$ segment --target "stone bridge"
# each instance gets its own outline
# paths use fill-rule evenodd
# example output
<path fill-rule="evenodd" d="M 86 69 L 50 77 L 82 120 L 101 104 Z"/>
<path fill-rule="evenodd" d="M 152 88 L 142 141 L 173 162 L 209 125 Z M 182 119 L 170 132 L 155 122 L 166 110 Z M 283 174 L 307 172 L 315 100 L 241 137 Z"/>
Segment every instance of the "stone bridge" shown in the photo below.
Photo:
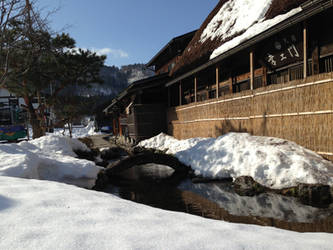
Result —
<path fill-rule="evenodd" d="M 147 152 L 143 153 L 140 153 L 121 160 L 110 164 L 109 165 L 106 170 L 106 174 L 110 177 L 118 174 L 137 165 L 142 165 L 152 163 L 163 165 L 167 166 L 174 169 L 174 174 L 184 175 L 188 174 L 188 173 L 191 168 L 183 164 L 175 157 L 171 155 L 160 153 Z"/>

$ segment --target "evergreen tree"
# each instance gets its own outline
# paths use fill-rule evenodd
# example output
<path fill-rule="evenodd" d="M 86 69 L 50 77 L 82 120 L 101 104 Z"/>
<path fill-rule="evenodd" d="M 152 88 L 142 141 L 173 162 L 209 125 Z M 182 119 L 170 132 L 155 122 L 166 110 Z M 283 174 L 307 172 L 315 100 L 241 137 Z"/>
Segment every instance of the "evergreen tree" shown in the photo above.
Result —
<path fill-rule="evenodd" d="M 46 108 L 54 104 L 58 95 L 66 86 L 76 84 L 82 85 L 100 81 L 99 76 L 99 70 L 104 65 L 105 56 L 98 56 L 94 53 L 78 49 L 74 49 L 75 45 L 75 41 L 67 34 L 52 35 L 36 13 L 28 0 L 26 0 L 27 5 L 24 15 L 24 22 L 17 22 L 11 31 L 22 34 L 21 38 L 18 42 L 18 46 L 9 55 L 9 64 L 10 74 L 8 75 L 4 86 L 11 92 L 24 98 L 25 103 L 33 130 L 33 137 L 37 138 L 45 134 L 46 125 L 45 120 L 45 112 Z M 33 106 L 33 100 L 36 96 L 39 100 L 39 104 L 38 108 Z M 42 95 L 47 95 L 47 99 L 42 102 Z M 51 83 L 55 91 L 49 91 Z"/>
<path fill-rule="evenodd" d="M 10 55 L 17 46 L 17 42 L 19 41 L 22 36 L 23 35 L 17 31 L 15 27 L 18 22 L 22 22 L 24 14 L 26 10 L 26 0 L 0 0 L 0 88 L 2 87 L 9 73 L 9 67 Z"/>

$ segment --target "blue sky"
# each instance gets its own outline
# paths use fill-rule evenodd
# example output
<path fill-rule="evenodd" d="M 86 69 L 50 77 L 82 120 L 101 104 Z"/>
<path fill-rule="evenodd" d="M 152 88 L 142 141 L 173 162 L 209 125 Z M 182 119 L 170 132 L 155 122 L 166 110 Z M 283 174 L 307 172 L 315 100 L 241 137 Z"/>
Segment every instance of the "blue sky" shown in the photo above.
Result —
<path fill-rule="evenodd" d="M 198 28 L 219 0 L 105 0 L 39 0 L 39 6 L 48 9 L 60 7 L 58 11 L 50 17 L 52 30 L 60 31 L 65 27 L 65 32 L 69 33 L 76 41 L 78 47 L 92 49 L 96 51 L 101 51 L 107 54 L 108 58 L 105 64 L 119 66 L 128 64 L 139 63 L 146 63 L 166 44 L 174 37 L 191 31 Z"/>

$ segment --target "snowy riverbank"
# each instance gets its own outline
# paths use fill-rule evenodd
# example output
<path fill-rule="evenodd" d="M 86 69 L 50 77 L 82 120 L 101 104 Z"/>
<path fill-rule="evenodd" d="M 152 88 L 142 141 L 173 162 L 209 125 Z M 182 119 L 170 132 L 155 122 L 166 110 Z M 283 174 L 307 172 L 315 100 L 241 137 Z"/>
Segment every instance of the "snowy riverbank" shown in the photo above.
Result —
<path fill-rule="evenodd" d="M 277 249 L 314 249 L 330 249 L 333 244 L 333 238 L 331 234 L 323 233 L 299 233 L 268 227 L 240 224 L 235 224 L 222 221 L 216 221 L 181 213 L 166 211 L 120 199 L 110 194 L 88 190 L 59 182 L 69 183 L 89 187 L 81 184 L 93 183 L 99 169 L 93 162 L 77 159 L 73 149 L 88 150 L 80 141 L 66 137 L 53 135 L 49 135 L 32 141 L 15 144 L 0 144 L 0 249 L 148 249 Z M 217 160 L 222 155 L 216 148 L 223 149 L 222 142 L 212 139 L 198 139 L 187 140 L 183 142 L 163 135 L 149 141 L 157 141 L 162 146 L 169 147 L 177 155 L 182 152 L 190 152 L 198 154 L 215 149 L 214 154 Z M 184 154 L 179 158 L 196 160 L 199 166 L 213 155 L 199 155 L 195 157 Z M 225 146 L 230 145 L 230 140 Z M 212 147 L 207 147 L 209 142 Z"/>
<path fill-rule="evenodd" d="M 178 140 L 170 136 L 164 134 L 160 134 L 150 139 L 140 142 L 140 146 L 162 150 L 175 155 L 179 160 L 193 169 L 197 175 L 201 175 L 208 178 L 220 178 L 231 177 L 236 178 L 242 176 L 251 176 L 256 181 L 265 186 L 275 189 L 295 186 L 299 183 L 304 183 L 311 184 L 316 183 L 333 185 L 333 164 L 315 153 L 289 141 L 277 138 L 257 136 L 252 136 L 246 133 L 230 133 L 217 138 L 195 138 L 184 140 Z"/>
<path fill-rule="evenodd" d="M 299 233 L 268 227 L 263 227 L 251 225 L 235 224 L 219 221 L 210 220 L 182 213 L 171 212 L 153 208 L 117 198 L 113 195 L 87 190 L 73 186 L 54 182 L 7 177 L 0 177 L 0 249 L 132 249 L 277 249 L 331 249 L 333 242 L 332 234 L 322 233 Z"/>

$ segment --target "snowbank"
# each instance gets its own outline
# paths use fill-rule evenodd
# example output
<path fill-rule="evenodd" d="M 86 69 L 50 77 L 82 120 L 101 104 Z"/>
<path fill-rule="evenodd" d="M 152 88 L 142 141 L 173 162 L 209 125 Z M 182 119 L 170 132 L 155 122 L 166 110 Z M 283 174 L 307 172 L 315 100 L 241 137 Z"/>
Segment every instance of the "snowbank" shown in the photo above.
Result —
<path fill-rule="evenodd" d="M 94 162 L 75 158 L 77 156 L 72 150 L 77 150 L 88 151 L 87 146 L 76 139 L 72 139 L 68 137 L 49 135 L 30 141 L 26 141 L 16 144 L 0 144 L 0 176 L 7 176 L 57 181 L 71 184 L 75 184 L 84 187 L 91 188 L 94 184 L 96 178 L 100 168 L 95 165 Z"/>
<path fill-rule="evenodd" d="M 251 225 L 235 224 L 207 219 L 182 213 L 171 212 L 157 209 L 117 198 L 109 194 L 96 192 L 54 182 L 31 180 L 7 177 L 0 177 L 0 249 L 89 249 L 221 249 L 289 249 L 331 249 L 333 242 L 332 234 L 322 233 L 299 233 L 268 227 L 263 227 Z"/>
<path fill-rule="evenodd" d="M 300 146 L 292 142 L 277 138 L 253 136 L 245 133 L 231 133 L 217 138 L 198 138 L 183 140 L 178 140 L 165 134 L 161 134 L 150 139 L 140 142 L 139 146 L 163 150 L 167 150 L 167 153 L 174 154 L 183 163 L 190 166 L 194 169 L 196 174 L 211 178 L 218 178 L 231 177 L 236 178 L 240 176 L 251 176 L 258 182 L 268 187 L 275 188 L 281 188 L 294 186 L 300 183 L 306 183 L 311 184 L 316 183 L 333 185 L 333 164 L 315 153 Z"/>
<path fill-rule="evenodd" d="M 210 60 L 237 46 L 243 42 L 269 29 L 275 25 L 302 11 L 301 7 L 292 10 L 285 14 L 277 16 L 275 18 L 266 20 L 265 17 L 266 13 L 271 5 L 272 0 L 253 1 L 245 0 L 230 0 L 223 5 L 222 7 L 207 26 L 201 35 L 200 42 L 202 43 L 209 39 L 213 40 L 217 38 L 221 41 L 224 41 L 232 38 L 231 40 L 223 44 L 212 53 Z"/>

